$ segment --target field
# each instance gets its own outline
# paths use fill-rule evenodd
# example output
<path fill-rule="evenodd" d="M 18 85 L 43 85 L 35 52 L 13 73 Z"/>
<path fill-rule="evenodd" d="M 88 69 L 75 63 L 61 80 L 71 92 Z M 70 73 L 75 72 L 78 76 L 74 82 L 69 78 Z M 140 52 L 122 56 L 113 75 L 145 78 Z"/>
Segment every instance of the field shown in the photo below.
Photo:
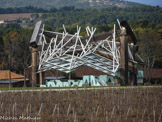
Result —
<path fill-rule="evenodd" d="M 31 14 L 32 13 L 24 13 L 22 14 L 0 14 L 0 20 L 10 21 L 15 20 L 21 18 L 30 18 Z"/>
<path fill-rule="evenodd" d="M 162 122 L 162 87 L 127 87 L 113 88 L 109 88 L 105 88 L 101 89 L 96 88 L 88 89 L 78 89 L 72 90 L 68 89 L 64 90 L 52 90 L 54 89 L 47 90 L 31 91 L 33 90 L 27 91 L 0 91 L 0 121 L 6 120 L 25 121 L 55 122 L 126 122 L 124 121 L 133 122 Z"/>
<path fill-rule="evenodd" d="M 19 14 L 0 14 L 0 20 L 11 21 L 22 18 L 30 18 L 33 13 L 21 13 Z M 41 15 L 41 14 L 42 13 L 38 14 Z"/>

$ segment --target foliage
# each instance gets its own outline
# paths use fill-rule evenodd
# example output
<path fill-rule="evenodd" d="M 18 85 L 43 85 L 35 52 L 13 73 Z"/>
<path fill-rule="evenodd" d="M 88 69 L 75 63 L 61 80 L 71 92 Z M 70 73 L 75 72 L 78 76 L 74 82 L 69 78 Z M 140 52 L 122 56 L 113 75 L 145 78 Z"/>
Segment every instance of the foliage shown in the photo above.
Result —
<path fill-rule="evenodd" d="M 137 39 L 138 37 L 139 53 L 145 61 L 148 60 L 150 61 L 150 64 L 153 60 L 155 64 L 154 67 L 158 68 L 162 68 L 162 53 L 161 55 L 162 47 L 162 33 L 160 33 L 161 29 L 160 30 L 159 25 L 157 25 L 152 28 L 150 28 L 150 24 L 148 24 L 146 28 L 141 28 L 144 26 L 140 24 L 142 27 L 140 27 L 134 28 L 134 34 L 135 32 Z"/>
<path fill-rule="evenodd" d="M 97 9 L 95 8 L 79 9 L 72 7 L 74 6 L 68 6 L 70 7 L 65 6 L 59 9 L 53 8 L 47 10 L 33 7 L 29 6 L 27 7 L 13 8 L 9 8 L 3 9 L 5 8 L 0 8 L 0 14 L 17 13 L 33 13 L 31 17 L 37 20 L 41 20 L 46 24 L 50 25 L 52 28 L 57 29 L 63 26 L 61 25 L 63 24 L 67 26 L 70 26 L 75 23 L 80 23 L 78 24 L 84 26 L 88 23 L 93 26 L 100 26 L 110 24 L 116 21 L 117 17 L 120 20 L 126 20 L 130 22 L 134 28 L 139 27 L 145 28 L 145 27 L 149 26 L 152 28 L 157 24 L 162 24 L 162 8 L 150 6 L 141 5 L 140 7 L 128 7 L 124 8 L 114 7 L 110 7 Z M 39 18 L 39 13 L 43 13 Z"/>
<path fill-rule="evenodd" d="M 0 41 L 2 49 L 0 49 L 1 50 L 0 61 L 0 68 L 4 70 L 4 69 L 8 69 L 8 67 L 9 63 L 12 63 L 10 64 L 11 66 L 11 70 L 17 71 L 19 73 L 24 73 L 24 68 L 26 69 L 27 67 L 30 63 L 30 58 L 31 60 L 29 49 L 29 41 L 31 37 L 32 31 L 31 29 L 23 29 L 20 27 L 14 26 L 17 28 L 13 29 L 11 27 L 13 26 L 8 26 L 11 24 L 2 27 L 2 29 L 4 30 L 3 32 L 0 28 L 0 32 L 2 32 L 2 35 L 0 35 Z M 9 62 L 8 58 L 10 56 L 11 58 L 11 62 L 10 62 Z"/>
<path fill-rule="evenodd" d="M 143 58 L 145 59 L 149 57 L 154 58 L 156 58 L 157 59 L 159 54 L 160 54 L 159 50 L 162 50 L 162 44 L 161 46 L 159 39 L 160 41 L 160 37 L 154 32 L 142 32 L 144 33 L 140 33 L 139 37 L 139 41 L 140 45 L 139 44 L 140 48 L 140 52 Z"/>
<path fill-rule="evenodd" d="M 53 8 L 53 7 L 57 8 L 66 7 L 63 9 L 67 9 L 66 6 L 75 6 L 77 8 L 87 8 L 91 7 L 96 8 L 100 8 L 112 6 L 126 7 L 129 6 L 129 7 L 132 6 L 140 6 L 141 4 L 136 3 L 132 2 L 128 2 L 127 0 L 127 2 L 120 0 L 104 0 L 97 2 L 95 1 L 97 0 L 92 0 L 90 3 L 90 0 L 20 0 L 22 1 L 18 0 L 1 0 L 0 3 L 0 7 L 12 9 L 11 7 L 17 7 L 32 6 L 40 8 L 49 9 Z M 69 11 L 69 8 L 68 9 Z"/>
<path fill-rule="evenodd" d="M 84 26 L 88 23 L 94 26 L 98 26 L 110 24 L 116 21 L 117 17 L 120 20 L 125 20 L 130 21 L 134 24 L 132 25 L 138 27 L 138 26 L 142 27 L 153 26 L 153 24 L 162 24 L 162 8 L 159 8 L 157 11 L 156 7 L 144 6 L 140 7 L 124 8 L 112 7 L 100 9 L 95 9 L 91 8 L 87 9 L 78 9 L 72 10 L 74 9 L 67 11 L 63 11 L 60 9 L 53 13 L 45 13 L 39 18 L 46 24 L 48 24 L 54 28 L 58 28 L 62 27 L 62 24 L 69 25 L 71 25 L 75 23 L 80 23 L 80 25 Z M 147 19 L 147 20 L 145 19 L 146 17 Z"/>
<path fill-rule="evenodd" d="M 29 65 L 31 62 L 30 63 L 31 57 L 30 58 L 31 54 L 30 56 L 29 46 L 30 48 L 29 43 L 29 41 L 31 37 L 31 32 L 32 34 L 31 30 L 21 30 L 21 32 L 19 40 L 16 41 L 18 41 L 17 44 L 15 51 L 15 54 L 14 55 L 17 67 L 20 67 L 18 68 L 21 72 L 22 73 L 24 72 L 24 68 L 26 69 Z"/>
<path fill-rule="evenodd" d="M 48 10 L 43 9 L 30 6 L 25 7 L 13 8 L 0 8 L 0 14 L 6 14 L 19 13 L 41 13 L 39 12 L 44 13 L 48 12 Z"/>

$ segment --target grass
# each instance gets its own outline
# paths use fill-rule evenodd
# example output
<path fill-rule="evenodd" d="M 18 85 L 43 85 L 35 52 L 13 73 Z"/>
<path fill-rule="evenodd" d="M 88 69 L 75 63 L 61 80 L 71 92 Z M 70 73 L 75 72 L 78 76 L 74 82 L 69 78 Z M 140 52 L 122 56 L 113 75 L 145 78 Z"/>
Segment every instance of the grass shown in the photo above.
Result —
<path fill-rule="evenodd" d="M 86 87 L 20 87 L 6 88 L 0 88 L 0 90 L 35 90 L 48 89 L 74 89 L 87 88 L 102 88 L 104 87 L 96 86 L 90 86 Z M 111 86 L 107 86 L 105 87 L 109 87 Z"/>
<path fill-rule="evenodd" d="M 41 90 L 46 89 L 73 89 L 88 88 L 109 88 L 114 87 L 119 88 L 123 88 L 136 87 L 136 88 L 139 87 L 138 88 L 142 87 L 146 87 L 147 86 L 143 86 L 139 85 L 141 86 L 102 86 L 103 87 L 99 86 L 95 86 L 81 87 L 20 87 L 6 88 L 0 88 L 0 91 L 5 90 L 39 90 L 43 89 Z M 149 86 L 156 86 L 154 87 L 158 86 L 162 86 L 160 85 L 146 85 Z"/>

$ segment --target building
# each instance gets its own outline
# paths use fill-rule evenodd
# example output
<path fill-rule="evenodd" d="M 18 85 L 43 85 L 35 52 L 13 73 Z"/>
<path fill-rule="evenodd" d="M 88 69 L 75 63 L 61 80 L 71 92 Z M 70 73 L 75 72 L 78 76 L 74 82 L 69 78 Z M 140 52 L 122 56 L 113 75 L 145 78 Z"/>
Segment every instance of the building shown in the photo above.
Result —
<path fill-rule="evenodd" d="M 68 74 L 66 77 L 65 74 L 61 74 L 61 72 L 55 70 L 53 74 L 50 74 L 49 71 L 46 72 L 43 84 L 40 85 L 40 87 L 72 87 L 76 86 L 80 87 L 89 86 L 117 86 L 119 85 L 120 77 L 120 72 L 118 72 L 114 75 L 116 76 L 111 76 L 107 74 L 92 68 L 87 66 L 85 66 L 78 68 L 78 69 L 71 73 L 71 79 L 69 80 Z M 137 79 L 137 84 L 143 84 L 143 72 L 142 70 L 138 70 Z M 130 79 L 130 73 L 128 73 L 129 81 Z M 57 76 L 54 74 L 58 74 Z M 50 76 L 53 75 L 52 77 Z"/>
<path fill-rule="evenodd" d="M 24 83 L 24 76 L 19 74 L 17 74 L 13 72 L 11 72 L 11 87 L 23 87 Z M 10 81 L 9 78 L 9 70 L 0 70 L 0 88 L 9 88 Z M 28 87 L 29 81 L 30 80 L 26 78 L 26 83 Z"/>
<path fill-rule="evenodd" d="M 151 84 L 162 84 L 162 69 L 160 69 L 154 68 L 150 70 L 150 75 L 148 77 L 150 77 Z M 149 81 L 146 81 L 147 77 L 147 73 L 147 72 L 145 69 L 144 74 L 144 78 L 146 83 Z"/>
<path fill-rule="evenodd" d="M 6 22 L 4 20 L 0 20 L 0 24 L 4 24 Z"/>

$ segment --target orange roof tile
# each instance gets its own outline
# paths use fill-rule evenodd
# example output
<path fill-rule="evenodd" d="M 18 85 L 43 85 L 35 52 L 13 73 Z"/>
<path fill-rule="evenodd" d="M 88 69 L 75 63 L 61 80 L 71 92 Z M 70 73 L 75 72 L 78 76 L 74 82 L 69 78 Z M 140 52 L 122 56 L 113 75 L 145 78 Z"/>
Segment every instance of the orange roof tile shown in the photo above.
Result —
<path fill-rule="evenodd" d="M 0 70 L 0 80 L 9 80 L 9 70 Z M 18 81 L 23 81 L 24 80 L 24 76 L 22 75 L 17 74 L 13 72 L 11 72 L 11 80 Z M 30 80 L 28 79 L 26 78 L 26 80 Z"/>

